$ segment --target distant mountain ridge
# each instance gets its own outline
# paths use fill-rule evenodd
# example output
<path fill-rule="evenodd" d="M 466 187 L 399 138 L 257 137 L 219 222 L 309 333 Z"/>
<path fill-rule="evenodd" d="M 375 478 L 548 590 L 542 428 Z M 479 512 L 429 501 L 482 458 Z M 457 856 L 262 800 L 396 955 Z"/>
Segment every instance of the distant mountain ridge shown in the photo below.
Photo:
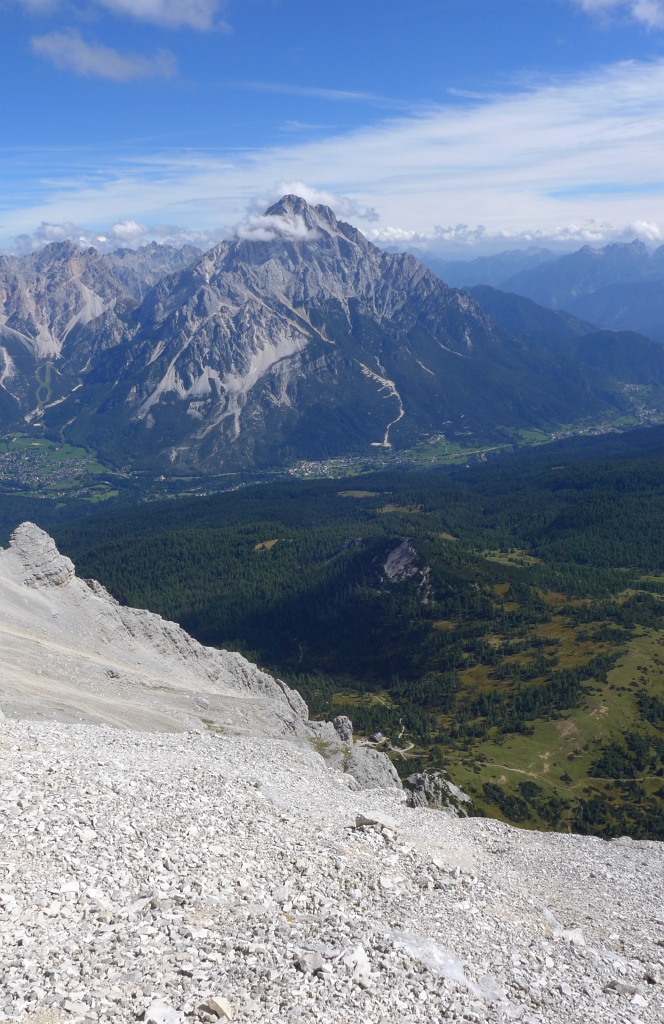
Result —
<path fill-rule="evenodd" d="M 624 283 L 604 286 L 587 295 L 580 295 L 568 304 L 569 310 L 613 331 L 634 330 L 660 343 L 664 343 L 664 270 L 662 279 Z"/>
<path fill-rule="evenodd" d="M 548 308 L 563 310 L 606 329 L 617 331 L 634 331 L 664 343 L 664 245 L 651 253 L 641 241 L 615 243 L 599 248 L 586 246 L 573 253 L 541 261 L 539 265 L 521 268 L 510 276 L 496 276 L 490 259 L 473 261 L 454 273 L 468 286 L 487 284 L 520 295 Z M 516 258 L 521 255 L 518 251 L 504 256 Z"/>
<path fill-rule="evenodd" d="M 614 243 L 598 249 L 586 246 L 575 252 L 528 270 L 523 270 L 503 282 L 503 289 L 521 294 L 542 305 L 557 308 L 569 308 L 570 303 L 579 296 L 589 294 L 609 285 L 620 285 L 645 281 L 664 279 L 664 245 L 659 248 L 651 255 L 643 242 L 636 240 L 630 243 Z"/>
<path fill-rule="evenodd" d="M 518 273 L 535 269 L 545 264 L 556 261 L 556 254 L 550 250 L 535 246 L 530 246 L 524 250 L 508 250 L 494 255 L 478 257 L 472 260 L 446 260 L 426 252 L 414 253 L 427 266 L 451 286 L 459 288 L 468 288 L 478 285 L 489 285 L 495 288 L 502 288 L 504 284 Z"/>
<path fill-rule="evenodd" d="M 121 299 L 138 301 L 164 276 L 190 263 L 201 252 L 194 246 L 177 247 L 152 243 L 134 250 L 120 249 L 104 256 L 92 248 L 82 249 L 72 241 L 51 243 L 37 252 L 24 257 L 0 255 L 0 336 L 5 341 L 13 336 L 36 357 L 58 357 L 67 338 L 76 326 L 87 324 Z"/>
<path fill-rule="evenodd" d="M 544 332 L 491 310 L 471 294 L 451 288 L 409 254 L 384 253 L 325 206 L 311 206 L 298 196 L 285 196 L 266 211 L 259 231 L 250 237 L 223 242 L 200 256 L 181 249 L 170 255 L 160 247 L 102 258 L 92 250 L 46 248 L 23 272 L 24 288 L 13 265 L 15 286 L 0 335 L 0 414 L 8 424 L 22 416 L 54 435 L 97 449 L 110 463 L 177 472 L 219 472 L 406 447 L 440 433 L 472 442 L 506 438 L 512 432 L 535 427 L 546 429 L 588 418 L 622 415 L 634 410 L 634 387 L 651 389 L 649 401 L 658 407 L 664 382 L 664 350 L 637 336 L 602 336 L 588 323 L 568 338 L 558 319 Z M 18 333 L 19 311 L 33 316 L 23 337 Z"/>
<path fill-rule="evenodd" d="M 449 261 L 422 253 L 422 260 L 450 285 L 470 289 L 485 285 L 522 296 L 548 308 L 565 311 L 607 330 L 636 332 L 664 343 L 664 245 L 650 252 L 643 242 L 636 240 L 629 243 L 614 243 L 598 248 L 587 245 L 574 252 L 558 256 L 549 250 L 532 247 L 464 261 Z"/>

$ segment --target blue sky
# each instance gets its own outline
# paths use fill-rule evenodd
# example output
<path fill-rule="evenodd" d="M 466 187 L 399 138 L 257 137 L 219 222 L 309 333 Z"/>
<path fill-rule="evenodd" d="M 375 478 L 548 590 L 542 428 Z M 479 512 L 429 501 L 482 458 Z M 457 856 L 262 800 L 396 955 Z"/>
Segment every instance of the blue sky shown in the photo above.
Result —
<path fill-rule="evenodd" d="M 324 200 L 378 241 L 468 256 L 535 243 L 569 248 L 635 237 L 664 243 L 664 0 L 334 0 L 33 0 L 1 0 L 0 74 L 6 101 L 1 135 L 0 248 L 29 248 L 52 238 L 71 237 L 108 245 L 135 244 L 152 238 L 209 242 L 254 224 L 261 209 L 285 190 Z"/>

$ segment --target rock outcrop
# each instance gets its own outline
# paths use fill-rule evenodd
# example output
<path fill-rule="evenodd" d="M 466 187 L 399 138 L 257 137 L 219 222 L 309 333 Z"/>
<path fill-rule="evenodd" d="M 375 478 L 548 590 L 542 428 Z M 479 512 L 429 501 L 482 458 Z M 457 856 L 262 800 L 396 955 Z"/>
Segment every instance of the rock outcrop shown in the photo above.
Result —
<path fill-rule="evenodd" d="M 34 524 L 27 522 L 20 525 L 11 536 L 9 544 L 10 549 L 17 557 L 23 568 L 24 577 L 22 581 L 28 587 L 63 587 L 74 578 L 75 570 L 73 563 L 69 558 L 60 554 L 52 538 Z"/>
<path fill-rule="evenodd" d="M 437 809 L 450 808 L 465 814 L 464 805 L 470 806 L 471 801 L 470 797 L 454 784 L 443 771 L 428 771 L 411 774 L 404 781 L 404 787 L 407 793 L 407 802 L 410 807 L 429 807 Z"/>

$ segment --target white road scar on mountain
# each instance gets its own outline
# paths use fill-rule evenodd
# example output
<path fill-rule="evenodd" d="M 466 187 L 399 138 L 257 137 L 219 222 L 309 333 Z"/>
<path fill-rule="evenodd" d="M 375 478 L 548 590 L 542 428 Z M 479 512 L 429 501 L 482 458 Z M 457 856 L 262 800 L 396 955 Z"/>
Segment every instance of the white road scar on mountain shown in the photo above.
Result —
<path fill-rule="evenodd" d="M 372 447 L 377 447 L 392 448 L 389 436 L 390 429 L 404 417 L 405 413 L 402 400 L 394 382 L 381 376 L 373 371 L 363 363 L 359 363 L 363 374 L 380 385 L 381 390 L 385 389 L 388 393 L 384 396 L 388 398 L 393 397 L 397 399 L 399 406 L 399 412 L 396 418 L 388 423 L 385 432 L 384 437 L 382 442 L 372 442 Z"/>

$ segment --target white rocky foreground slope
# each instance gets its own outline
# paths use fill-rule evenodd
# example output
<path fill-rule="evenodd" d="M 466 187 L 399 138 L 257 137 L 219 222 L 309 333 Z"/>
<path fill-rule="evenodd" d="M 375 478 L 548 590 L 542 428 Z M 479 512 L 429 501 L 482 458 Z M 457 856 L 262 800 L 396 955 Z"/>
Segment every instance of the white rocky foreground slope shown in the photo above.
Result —
<path fill-rule="evenodd" d="M 24 523 L 13 533 L 7 550 L 0 549 L 0 708 L 12 716 L 107 724 L 141 730 L 179 731 L 208 728 L 263 736 L 274 735 L 319 742 L 332 760 L 341 761 L 360 786 L 399 786 L 397 774 L 386 757 L 366 748 L 344 745 L 331 724 L 307 721 L 307 707 L 299 695 L 237 654 L 201 646 L 177 625 L 147 611 L 122 607 L 96 582 L 77 579 L 72 561 L 60 554 L 51 538 L 32 523 Z"/>
<path fill-rule="evenodd" d="M 664 1017 L 663 844 L 528 833 L 482 819 L 458 819 L 424 809 L 408 809 L 400 789 L 358 790 L 351 776 L 329 768 L 315 748 L 335 742 L 328 732 L 311 739 L 300 707 L 272 681 L 244 685 L 256 670 L 240 659 L 206 653 L 171 625 L 114 605 L 72 576 L 73 569 L 35 527 L 23 526 L 0 558 L 0 705 L 8 715 L 0 724 L 0 1017 L 50 1024 L 60 1021 L 152 1021 L 159 1024 L 232 1018 L 239 1021 L 394 1022 L 457 1020 L 485 1022 L 660 1024 Z M 201 731 L 195 699 L 208 701 L 218 729 Z M 189 724 L 186 733 L 172 731 L 180 713 Z M 72 724 L 76 714 L 108 724 Z"/>

